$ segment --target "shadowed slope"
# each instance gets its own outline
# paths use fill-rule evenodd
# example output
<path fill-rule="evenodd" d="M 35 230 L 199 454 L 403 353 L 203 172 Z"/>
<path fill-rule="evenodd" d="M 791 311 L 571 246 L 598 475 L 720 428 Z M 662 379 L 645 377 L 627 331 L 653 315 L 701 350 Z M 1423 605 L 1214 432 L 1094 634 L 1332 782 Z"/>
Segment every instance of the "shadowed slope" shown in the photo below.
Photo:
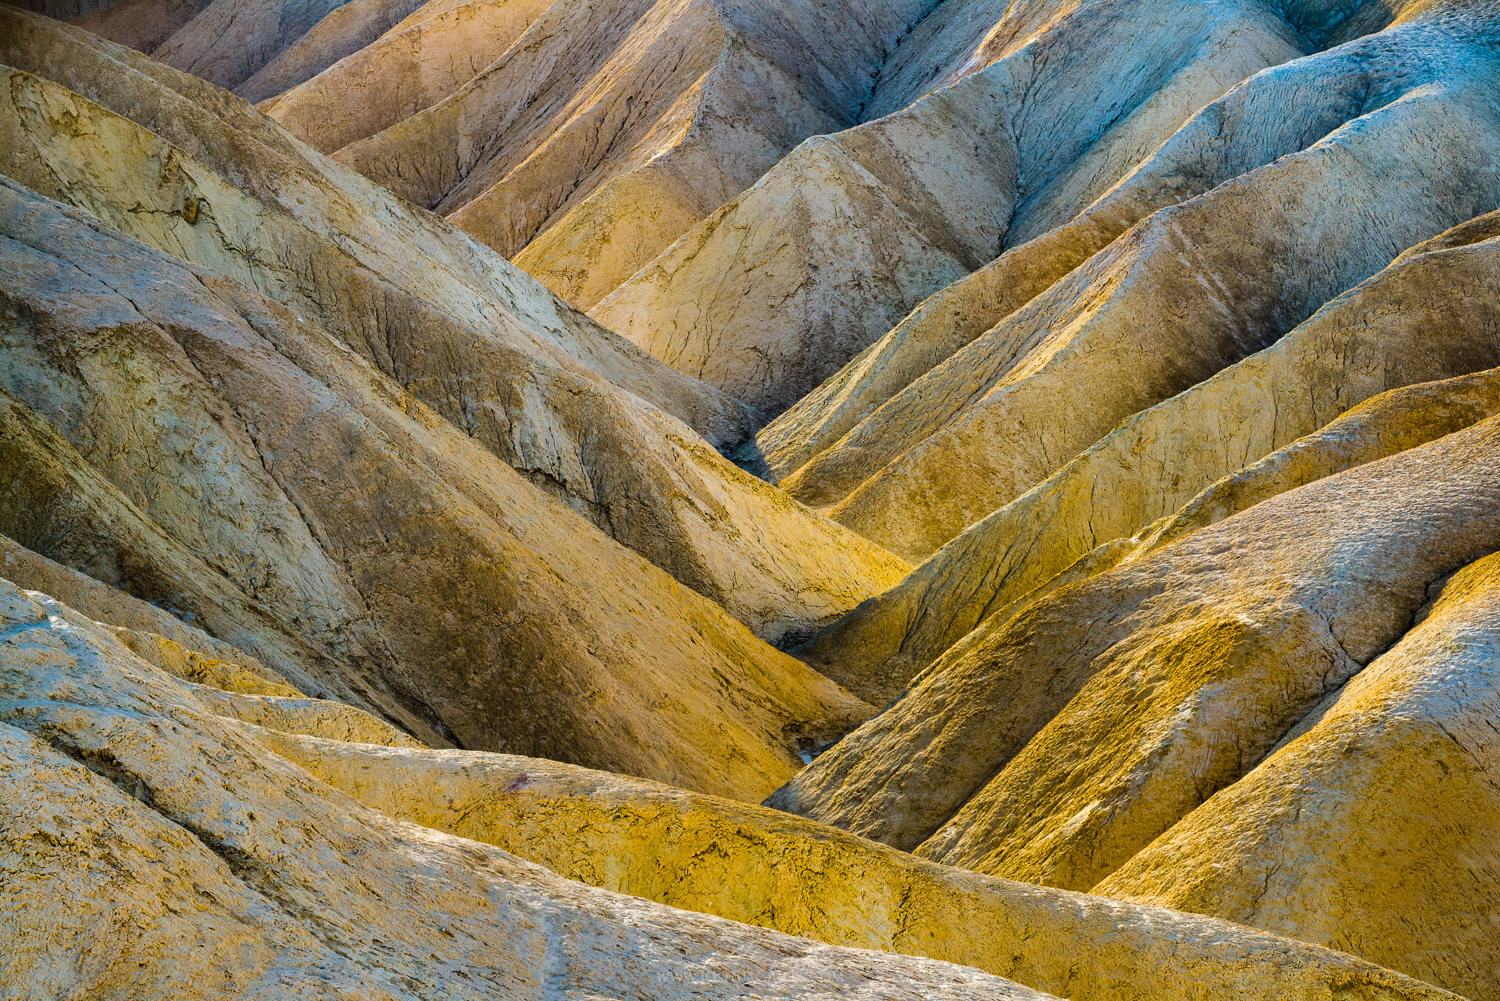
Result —
<path fill-rule="evenodd" d="M 246 108 L 247 129 L 232 129 L 170 91 L 127 76 L 92 92 L 153 125 L 161 119 L 138 111 L 140 95 L 164 101 L 174 112 L 164 138 L 35 78 L 16 74 L 5 116 L 11 130 L 9 173 L 51 195 L 89 209 L 151 245 L 251 284 L 322 324 L 535 483 L 558 496 L 604 531 L 727 608 L 765 638 L 805 632 L 899 580 L 907 565 L 735 468 L 675 420 L 600 378 L 601 373 L 642 394 L 652 393 L 712 435 L 733 434 L 742 411 L 731 400 L 672 371 L 578 314 L 451 227 L 411 209 L 297 144 Z M 39 30 L 61 50 L 50 57 L 17 48 L 11 55 L 58 76 L 86 61 L 63 38 Z M 261 131 L 289 147 L 284 157 L 253 138 Z"/>
<path fill-rule="evenodd" d="M 193 612 L 219 635 L 267 660 L 285 635 L 315 653 L 295 672 L 272 660 L 305 691 L 328 691 L 380 710 L 428 741 L 513 750 L 578 761 L 747 798 L 757 798 L 797 768 L 799 743 L 833 736 L 869 711 L 862 703 L 760 641 L 711 603 L 588 526 L 314 325 L 231 279 L 180 264 L 5 181 L 0 216 L 4 293 L 9 309 L 0 379 L 30 410 L 12 404 L 10 427 L 27 460 L 10 488 L 24 490 L 4 531 L 25 545 L 152 598 Z"/>

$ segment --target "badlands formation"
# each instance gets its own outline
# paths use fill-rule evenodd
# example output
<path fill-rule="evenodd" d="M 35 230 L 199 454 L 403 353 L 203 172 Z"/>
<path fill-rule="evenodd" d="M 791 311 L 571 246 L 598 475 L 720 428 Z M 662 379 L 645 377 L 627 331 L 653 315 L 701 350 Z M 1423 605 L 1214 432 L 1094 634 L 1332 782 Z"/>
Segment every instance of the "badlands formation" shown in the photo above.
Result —
<path fill-rule="evenodd" d="M 1077 1001 L 1500 1001 L 1500 0 L 13 0 L 0 7 L 0 935 L 0 996 L 22 998 L 1068 998 Z"/>

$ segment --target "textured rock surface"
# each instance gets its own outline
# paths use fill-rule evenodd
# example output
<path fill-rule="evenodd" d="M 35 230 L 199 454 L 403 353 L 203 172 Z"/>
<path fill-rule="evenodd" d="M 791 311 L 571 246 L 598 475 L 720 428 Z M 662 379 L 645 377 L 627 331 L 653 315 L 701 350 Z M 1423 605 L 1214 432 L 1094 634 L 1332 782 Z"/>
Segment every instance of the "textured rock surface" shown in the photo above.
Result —
<path fill-rule="evenodd" d="M 0 802 L 0 889 L 1 983 L 10 994 L 92 996 L 434 998 L 667 996 L 687 982 L 698 997 L 1039 998 L 1045 996 L 999 978 L 930 960 L 838 948 L 583 887 L 497 849 L 394 820 L 362 807 L 271 753 L 70 610 L 4 582 L 0 587 L 0 765 L 6 795 Z"/>
<path fill-rule="evenodd" d="M 262 110 L 326 154 L 387 129 L 446 98 L 500 57 L 541 13 L 551 6 L 551 0 L 470 0 L 461 4 L 445 0 L 432 0 L 376 40 L 286 92 L 262 102 Z M 358 101 L 348 100 L 351 91 L 361 95 Z"/>
<path fill-rule="evenodd" d="M 747 0 L 603 0 L 594 4 L 555 3 L 535 18 L 511 48 L 443 101 L 338 152 L 337 158 L 406 197 L 446 215 L 581 307 L 591 306 L 698 221 L 748 185 L 804 137 L 853 125 L 884 54 L 932 0 L 842 0 L 835 4 L 790 0 L 771 6 Z M 318 126 L 289 103 L 272 111 L 296 133 L 311 134 Z"/>
<path fill-rule="evenodd" d="M 331 331 L 527 477 L 694 589 L 724 605 L 760 635 L 773 640 L 812 629 L 900 579 L 910 569 L 903 561 L 807 510 L 732 466 L 677 421 L 618 387 L 654 397 L 713 438 L 735 435 L 743 412 L 730 400 L 682 377 L 564 306 L 450 227 L 397 205 L 389 196 L 305 150 L 246 108 L 246 129 L 233 129 L 164 88 L 141 81 L 111 81 L 96 96 L 162 129 L 173 142 L 36 77 L 13 78 L 8 113 L 12 177 L 104 217 L 138 239 L 261 289 Z M 59 76 L 83 61 L 76 44 L 18 18 L 15 58 Z M 163 100 L 181 116 L 166 125 L 139 108 L 144 100 Z M 280 158 L 255 138 L 265 133 L 292 148 Z M 58 47 L 39 52 L 33 38 Z M 356 234 L 360 253 L 348 253 Z"/>
<path fill-rule="evenodd" d="M 0 934 L 0 994 L 27 997 L 1030 997 L 1348 1001 L 1500 1001 L 1491 733 L 1500 723 L 1493 628 L 1500 499 L 1500 0 L 172 0 L 30 0 L 0 8 L 0 570 Z"/>
<path fill-rule="evenodd" d="M 317 24 L 234 89 L 238 95 L 253 102 L 273 97 L 309 79 L 343 58 L 356 53 L 380 38 L 423 6 L 422 0 L 346 0 L 323 17 Z"/>
<path fill-rule="evenodd" d="M 1378 275 L 1336 299 L 1280 341 L 1181 394 L 1137 415 L 1030 491 L 969 528 L 892 590 L 865 603 L 821 636 L 802 656 L 879 706 L 898 693 L 914 675 L 983 620 L 1028 594 L 1096 547 L 1133 534 L 1176 511 L 1209 485 L 1327 423 L 1343 411 L 1387 389 L 1500 365 L 1500 240 L 1494 239 L 1500 213 L 1491 213 L 1413 248 Z M 1446 393 L 1471 384 L 1462 381 L 1413 400 L 1406 426 L 1433 437 L 1457 429 L 1450 421 Z M 1384 414 L 1365 414 L 1361 428 L 1374 417 L 1376 449 L 1413 443 L 1405 426 L 1398 436 L 1379 429 Z M 1235 506 L 1215 508 L 1219 519 L 1279 490 L 1258 486 L 1255 496 L 1237 492 Z M 1335 449 L 1343 448 L 1342 435 L 1368 440 L 1347 426 L 1334 434 Z M 1312 468 L 1295 463 L 1292 468 L 1312 479 Z M 1484 393 L 1491 380 L 1483 377 L 1474 387 Z M 1322 476 L 1336 470 L 1330 465 L 1315 467 Z"/>
<path fill-rule="evenodd" d="M 1065 221 L 1095 198 L 1198 108 L 1250 73 L 1301 54 L 1291 28 L 1259 4 L 1151 6 L 1112 3 L 1014 4 L 995 27 L 1011 40 L 982 71 L 883 119 L 803 145 L 744 195 L 729 203 L 591 311 L 593 316 L 677 366 L 772 413 L 785 409 L 886 331 L 930 293 L 991 260 L 1013 235 Z"/>
<path fill-rule="evenodd" d="M 1489 556 L 1433 586 L 1434 597 L 1402 640 L 1312 711 L 1259 768 L 1191 813 L 1102 884 L 1101 892 L 1167 903 L 1266 928 L 1295 928 L 1300 938 L 1349 948 L 1476 997 L 1490 996 L 1500 958 L 1492 925 L 1500 879 L 1495 842 L 1500 803 L 1492 776 L 1496 766 L 1497 673 L 1500 669 L 1500 556 Z"/>
<path fill-rule="evenodd" d="M 968 525 L 1023 493 L 1133 413 L 1177 393 L 1286 333 L 1328 300 L 1378 271 L 1401 251 L 1500 203 L 1500 121 L 1493 112 L 1500 59 L 1482 25 L 1429 14 L 1344 46 L 1258 75 L 1227 99 L 1259 106 L 1254 121 L 1279 125 L 1220 137 L 1225 110 L 1211 105 L 1140 169 L 1197 172 L 1208 157 L 1210 184 L 1227 161 L 1233 176 L 1205 194 L 1155 213 L 887 403 L 781 484 L 795 497 L 832 508 L 831 516 L 909 558 L 923 558 Z M 1337 127 L 1301 151 L 1308 112 Z M 1279 156 L 1274 162 L 1242 174 L 1237 171 Z M 962 460 L 962 479 L 945 474 Z M 1413 71 L 1413 53 L 1430 53 Z M 1367 92 L 1372 75 L 1383 85 Z"/>
<path fill-rule="evenodd" d="M 816 674 L 757 640 L 718 608 L 588 526 L 310 322 L 220 274 L 193 270 L 7 183 L 0 218 L 6 253 L 0 259 L 8 306 L 0 387 L 27 402 L 9 401 L 3 427 L 9 468 L 30 471 L 9 484 L 4 531 L 21 543 L 145 597 L 193 611 L 212 628 L 258 656 L 280 652 L 298 688 L 376 708 L 428 741 L 542 753 L 744 797 L 761 796 L 797 767 L 797 742 L 834 735 L 869 710 Z"/>
<path fill-rule="evenodd" d="M 1496 503 L 1494 468 L 1500 418 L 1492 418 L 1437 441 L 1288 491 L 1180 539 L 1153 555 L 1063 589 L 952 649 L 928 669 L 901 700 L 818 759 L 768 802 L 940 860 L 1055 886 L 1088 889 L 1216 791 L 1241 778 L 1318 701 L 1400 637 L 1433 581 L 1500 546 L 1490 514 Z"/>
<path fill-rule="evenodd" d="M 390 816 L 492 844 L 581 882 L 841 945 L 910 953 L 972 966 L 1077 1001 L 1208 999 L 1228 996 L 1278 998 L 1424 998 L 1441 993 L 1344 956 L 1216 921 L 1007 881 L 928 863 L 842 832 L 778 812 L 537 759 L 469 752 L 390 750 L 268 732 L 261 742 L 362 803 Z"/>
<path fill-rule="evenodd" d="M 106 8 L 74 19 L 73 23 L 93 33 L 143 52 L 152 52 L 206 7 L 206 0 L 123 0 Z"/>

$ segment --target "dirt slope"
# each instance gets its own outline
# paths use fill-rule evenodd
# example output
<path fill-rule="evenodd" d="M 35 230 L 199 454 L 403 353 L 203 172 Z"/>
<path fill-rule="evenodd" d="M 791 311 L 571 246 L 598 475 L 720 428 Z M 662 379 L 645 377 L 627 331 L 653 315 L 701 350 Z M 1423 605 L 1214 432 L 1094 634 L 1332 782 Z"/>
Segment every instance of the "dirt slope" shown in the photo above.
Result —
<path fill-rule="evenodd" d="M 587 4 L 556 3 L 537 16 L 508 50 L 444 100 L 336 153 L 337 158 L 414 202 L 438 210 L 584 309 L 598 301 L 700 219 L 747 186 L 808 135 L 839 130 L 855 123 L 885 53 L 932 0 L 842 0 L 835 6 L 798 0 L 771 6 L 739 0 L 603 0 Z M 295 133 L 312 134 L 319 125 L 290 98 L 271 111 Z"/>

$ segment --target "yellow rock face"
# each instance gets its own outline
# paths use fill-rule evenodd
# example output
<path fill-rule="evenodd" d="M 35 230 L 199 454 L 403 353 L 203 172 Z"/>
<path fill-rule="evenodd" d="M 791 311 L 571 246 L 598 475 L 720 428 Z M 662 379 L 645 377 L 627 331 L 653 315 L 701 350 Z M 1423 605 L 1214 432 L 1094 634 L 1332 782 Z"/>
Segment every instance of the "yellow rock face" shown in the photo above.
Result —
<path fill-rule="evenodd" d="M 1424 998 L 1442 993 L 1345 956 L 1217 921 L 992 878 L 926 862 L 801 818 L 631 779 L 534 759 L 456 751 L 392 750 L 275 733 L 258 733 L 266 745 L 377 812 L 494 845 L 591 885 L 841 945 L 920 955 L 982 969 L 1041 990 L 1076 999 L 1204 999 L 1237 996 L 1292 998 Z"/>
<path fill-rule="evenodd" d="M 1493 418 L 1437 441 L 1273 497 L 1234 517 L 1185 536 L 1158 552 L 1057 592 L 955 646 L 924 673 L 900 701 L 824 755 L 769 801 L 931 857 L 999 874 L 1083 889 L 1092 886 L 1218 788 L 1229 785 L 1255 765 L 1292 723 L 1401 634 L 1432 580 L 1488 552 L 1496 543 L 1476 513 L 1493 503 L 1487 459 L 1499 429 Z"/>
<path fill-rule="evenodd" d="M 746 798 L 761 797 L 797 767 L 799 743 L 829 739 L 870 711 L 863 703 L 756 638 L 717 607 L 590 527 L 316 326 L 229 278 L 185 266 L 5 181 L 0 231 L 8 236 L 3 278 L 12 312 L 5 329 L 6 391 L 26 395 L 34 408 L 8 396 L 0 417 L 6 465 L 3 531 L 24 545 L 170 607 L 193 612 L 211 629 L 286 673 L 303 692 L 336 695 L 386 715 L 430 742 L 541 752 Z M 73 432 L 77 446 L 58 433 L 42 412 Z"/>
<path fill-rule="evenodd" d="M 689 983 L 695 998 L 834 997 L 1036 999 L 1050 997 L 996 977 L 933 960 L 842 949 L 582 886 L 493 847 L 401 822 L 361 806 L 265 748 L 237 724 L 219 716 L 80 615 L 42 596 L 0 581 L 0 867 L 0 935 L 6 944 L 0 980 L 7 992 L 102 997 L 430 999 L 604 997 L 626 990 L 667 998 Z"/>
<path fill-rule="evenodd" d="M 1500 1001 L 1494 733 L 1499 729 L 1500 476 L 1500 0 L 27 0 L 0 13 L 0 997 L 607 1000 L 758 998 L 1212 1001 Z"/>
<path fill-rule="evenodd" d="M 700 593 L 723 605 L 765 639 L 805 634 L 904 577 L 909 565 L 738 470 L 673 418 L 684 416 L 712 439 L 734 443 L 743 429 L 743 407 L 675 373 L 536 288 L 517 288 L 525 278 L 450 227 L 397 206 L 390 197 L 305 150 L 246 108 L 247 128 L 235 130 L 174 93 L 143 81 L 113 80 L 97 95 L 155 125 L 138 110 L 142 95 L 168 102 L 180 117 L 164 138 L 35 76 L 15 75 L 8 115 L 13 177 L 108 219 L 139 240 L 260 289 L 328 329 L 545 490 Z M 14 14 L 16 57 L 42 72 L 109 56 Z M 331 233 L 358 232 L 362 253 L 352 257 Z M 290 146 L 285 158 L 257 146 L 265 133 Z M 46 41 L 75 57 L 36 51 Z M 660 401 L 670 413 L 648 406 L 635 394 Z"/>
<path fill-rule="evenodd" d="M 1492 997 L 1497 953 L 1492 918 L 1500 878 L 1494 841 L 1500 803 L 1493 780 L 1500 647 L 1494 630 L 1500 593 L 1500 557 L 1491 555 L 1432 585 L 1433 599 L 1417 613 L 1414 628 L 1346 685 L 1319 704 L 1254 771 L 1189 814 L 1098 887 L 1099 892 L 1210 913 L 1264 928 L 1295 928 L 1299 938 L 1347 948 L 1476 997 Z"/>
<path fill-rule="evenodd" d="M 1395 387 L 1499 365 L 1500 240 L 1461 240 L 1459 233 L 1480 237 L 1489 215 L 1418 246 L 1373 278 L 1333 301 L 1280 341 L 1198 385 L 1131 418 L 1029 492 L 987 516 L 935 554 L 896 588 L 862 605 L 821 636 L 803 656 L 877 705 L 894 698 L 914 675 L 981 622 L 1041 586 L 1096 548 L 1135 534 L 1185 506 L 1199 491 L 1333 420 L 1348 407 Z M 1274 477 L 1262 470 L 1222 485 L 1226 493 L 1194 502 L 1201 511 L 1173 532 L 1222 518 L 1266 497 L 1336 471 L 1356 456 L 1382 456 L 1455 429 L 1488 406 L 1489 380 L 1478 376 L 1476 382 L 1456 381 L 1410 397 L 1395 396 L 1328 439 L 1278 459 Z"/>

